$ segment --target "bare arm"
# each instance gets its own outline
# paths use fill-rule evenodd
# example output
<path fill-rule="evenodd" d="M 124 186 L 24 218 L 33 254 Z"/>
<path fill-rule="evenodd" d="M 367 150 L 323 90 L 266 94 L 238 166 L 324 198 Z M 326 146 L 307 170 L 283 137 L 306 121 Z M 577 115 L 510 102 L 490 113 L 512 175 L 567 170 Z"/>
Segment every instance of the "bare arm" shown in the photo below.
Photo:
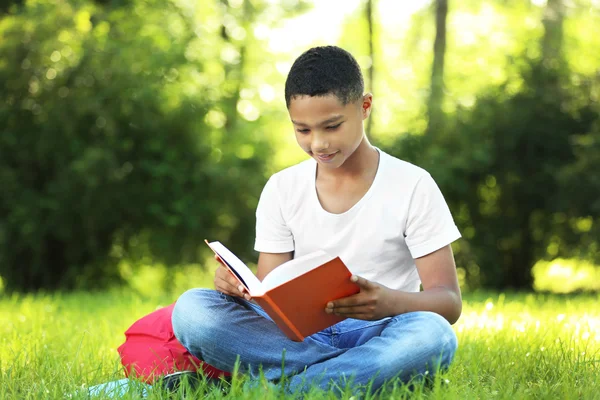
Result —
<path fill-rule="evenodd" d="M 432 253 L 414 260 L 422 283 L 423 291 L 415 293 L 402 292 L 396 291 L 393 310 L 393 314 L 399 314 L 414 311 L 431 311 L 440 314 L 452 324 L 456 322 L 462 313 L 462 304 L 461 293 L 456 272 L 456 268 L 451 246 L 448 245 Z"/>
<path fill-rule="evenodd" d="M 414 260 L 423 286 L 423 292 L 406 292 L 392 289 L 353 275 L 352 279 L 360 286 L 361 290 L 358 294 L 331 302 L 327 306 L 325 311 L 348 317 L 369 320 L 374 320 L 415 311 L 430 311 L 440 314 L 452 324 L 456 322 L 460 316 L 462 309 L 461 294 L 456 273 L 456 269 L 451 246 L 448 245 L 432 253 Z"/>
<path fill-rule="evenodd" d="M 267 274 L 277 267 L 293 258 L 293 252 L 281 253 L 265 253 L 261 252 L 259 255 L 257 271 L 257 275 L 258 279 L 262 281 Z"/>

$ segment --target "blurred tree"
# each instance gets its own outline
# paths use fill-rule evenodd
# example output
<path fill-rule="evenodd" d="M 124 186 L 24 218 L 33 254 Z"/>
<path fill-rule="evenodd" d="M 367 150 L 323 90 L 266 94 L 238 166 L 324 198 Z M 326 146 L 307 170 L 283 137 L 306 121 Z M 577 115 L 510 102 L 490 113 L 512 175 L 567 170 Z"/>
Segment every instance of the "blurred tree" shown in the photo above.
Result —
<path fill-rule="evenodd" d="M 551 228 L 546 233 L 548 245 L 548 258 L 563 257 L 569 257 L 590 260 L 600 265 L 600 199 L 600 156 L 600 119 L 596 108 L 596 114 L 589 117 L 595 118 L 593 129 L 588 133 L 575 135 L 572 140 L 576 161 L 561 170 L 558 177 L 563 195 L 557 206 L 558 212 L 553 215 L 551 222 Z"/>
<path fill-rule="evenodd" d="M 0 17 L 4 14 L 10 12 L 8 11 L 12 9 L 14 13 L 15 12 L 23 5 L 24 1 L 25 0 L 0 0 Z"/>
<path fill-rule="evenodd" d="M 20 9 L 25 2 L 24 0 L 0 0 L 0 16 L 5 13 L 8 13 L 12 6 L 13 13 Z M 94 2 L 100 5 L 109 5 L 113 7 L 129 4 L 132 0 L 94 0 Z"/>
<path fill-rule="evenodd" d="M 375 23 L 373 13 L 374 15 L 374 0 L 367 0 L 365 7 L 365 17 L 367 22 L 368 28 L 368 40 L 369 56 L 370 62 L 368 68 L 367 67 L 368 84 L 370 88 L 370 91 L 374 91 L 375 73 L 375 56 L 374 35 Z M 370 134 L 373 132 L 374 117 L 372 113 L 367 122 L 367 133 Z"/>
<path fill-rule="evenodd" d="M 561 49 L 562 37 L 563 9 L 556 1 L 549 1 L 546 6 L 549 10 L 544 13 L 544 32 L 538 43 L 541 50 L 538 57 L 525 57 L 519 62 L 520 76 L 511 76 L 500 86 L 492 86 L 478 95 L 473 107 L 459 107 L 444 136 L 435 138 L 424 135 L 405 135 L 389 151 L 427 168 L 440 184 L 465 239 L 456 244 L 457 264 L 463 268 L 470 283 L 494 288 L 532 289 L 531 269 L 537 260 L 547 257 L 552 248 L 552 256 L 563 255 L 569 250 L 564 244 L 568 241 L 570 245 L 597 242 L 589 234 L 596 218 L 598 203 L 593 196 L 598 194 L 597 173 L 579 176 L 583 169 L 599 170 L 598 158 L 591 154 L 597 149 L 594 123 L 600 119 L 597 99 L 588 85 L 570 85 L 571 80 L 585 82 L 585 78 L 575 75 L 570 69 Z M 564 186 L 571 179 L 588 188 L 581 202 L 572 201 L 574 182 Z"/>
<path fill-rule="evenodd" d="M 547 68 L 558 68 L 564 61 L 564 57 L 562 49 L 564 38 L 564 32 L 563 25 L 564 21 L 565 7 L 562 0 L 547 0 L 547 4 L 544 10 L 544 16 L 542 22 L 544 29 L 544 34 L 542 38 L 541 50 L 542 56 L 542 61 Z"/>
<path fill-rule="evenodd" d="M 433 49 L 433 57 L 430 92 L 427 106 L 428 122 L 426 130 L 426 134 L 431 135 L 439 134 L 445 127 L 444 122 L 443 99 L 444 101 L 444 62 L 446 50 L 446 34 L 447 36 L 446 22 L 448 11 L 448 0 L 435 0 L 435 37 Z"/>
<path fill-rule="evenodd" d="M 240 99 L 241 75 L 235 72 L 240 58 L 236 47 L 252 39 L 229 13 L 223 14 L 222 1 L 197 4 L 155 1 L 109 2 L 105 5 L 87 1 L 46 0 L 27 3 L 19 13 L 5 16 L 0 20 L 0 179 L 3 188 L 0 198 L 0 272 L 7 290 L 69 289 L 79 287 L 101 287 L 119 279 L 117 261 L 125 257 L 170 265 L 201 260 L 204 237 L 224 240 L 244 257 L 252 255 L 254 211 L 272 152 L 268 135 L 256 135 L 260 116 L 246 99 Z M 292 2 L 277 15 L 294 12 L 302 2 Z M 227 10 L 235 9 L 240 2 L 228 1 Z M 264 11 L 271 5 L 255 1 Z M 239 21 L 253 21 L 246 13 Z M 243 66 L 260 69 L 260 64 Z M 223 25 L 229 37 L 222 37 Z M 265 16 L 257 13 L 254 21 Z"/>
<path fill-rule="evenodd" d="M 211 50 L 202 47 L 203 56 L 215 60 L 211 64 L 214 70 L 218 71 L 210 85 L 213 92 L 219 95 L 213 99 L 210 115 L 218 120 L 209 131 L 213 144 L 224 159 L 229 158 L 231 177 L 237 181 L 235 190 L 240 201 L 244 202 L 246 208 L 242 214 L 237 208 L 223 209 L 219 214 L 219 220 L 225 229 L 218 236 L 220 241 L 226 241 L 229 247 L 239 255 L 248 259 L 255 258 L 252 247 L 254 237 L 255 209 L 260 191 L 267 175 L 271 172 L 272 152 L 268 153 L 275 140 L 272 135 L 280 132 L 268 132 L 267 121 L 261 118 L 260 101 L 260 88 L 269 87 L 268 82 L 273 77 L 268 74 L 275 62 L 264 50 L 264 43 L 254 37 L 254 32 L 257 28 L 267 30 L 269 25 L 274 25 L 284 19 L 308 9 L 309 2 L 305 0 L 291 0 L 280 3 L 275 3 L 265 0 L 217 0 L 215 9 L 218 37 Z M 222 187 L 222 193 L 232 193 L 232 188 Z M 265 164 L 264 168 L 256 169 L 257 160 Z"/>

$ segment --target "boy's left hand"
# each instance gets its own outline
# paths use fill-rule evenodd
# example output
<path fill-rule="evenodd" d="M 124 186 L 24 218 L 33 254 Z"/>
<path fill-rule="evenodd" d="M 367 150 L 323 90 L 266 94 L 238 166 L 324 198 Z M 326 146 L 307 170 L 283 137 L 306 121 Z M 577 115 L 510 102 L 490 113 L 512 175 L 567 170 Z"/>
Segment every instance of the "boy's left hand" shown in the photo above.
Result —
<path fill-rule="evenodd" d="M 389 307 L 389 301 L 391 289 L 358 276 L 354 275 L 350 279 L 360 287 L 360 292 L 354 295 L 329 302 L 326 307 L 325 311 L 329 314 L 333 314 L 345 317 L 364 320 L 378 320 L 390 316 Z"/>

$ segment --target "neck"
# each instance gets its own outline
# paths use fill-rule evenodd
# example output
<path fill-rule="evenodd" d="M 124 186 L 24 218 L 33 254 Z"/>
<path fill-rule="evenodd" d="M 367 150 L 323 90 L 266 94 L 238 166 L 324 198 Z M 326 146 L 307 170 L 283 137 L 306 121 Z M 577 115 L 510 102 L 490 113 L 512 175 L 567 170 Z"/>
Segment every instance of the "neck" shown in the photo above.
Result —
<path fill-rule="evenodd" d="M 360 144 L 351 156 L 338 169 L 318 171 L 324 175 L 339 178 L 343 177 L 354 178 L 364 175 L 370 176 L 377 169 L 379 161 L 379 155 L 377 150 L 370 143 L 367 137 L 365 135 Z"/>

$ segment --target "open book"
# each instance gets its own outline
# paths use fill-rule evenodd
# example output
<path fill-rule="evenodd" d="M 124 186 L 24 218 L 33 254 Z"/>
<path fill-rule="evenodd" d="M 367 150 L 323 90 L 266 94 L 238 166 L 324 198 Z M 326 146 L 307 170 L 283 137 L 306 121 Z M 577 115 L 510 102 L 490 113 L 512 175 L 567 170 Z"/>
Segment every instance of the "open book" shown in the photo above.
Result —
<path fill-rule="evenodd" d="M 351 273 L 339 257 L 333 257 L 321 250 L 289 261 L 279 266 L 269 273 L 261 282 L 246 265 L 220 242 L 206 242 L 209 246 L 224 262 L 228 268 L 247 289 L 252 298 L 260 305 L 282 331 L 291 339 L 295 341 L 303 341 L 305 337 L 331 326 L 345 318 L 325 313 L 326 304 L 330 301 L 351 295 L 359 292 L 359 286 L 350 281 Z"/>

